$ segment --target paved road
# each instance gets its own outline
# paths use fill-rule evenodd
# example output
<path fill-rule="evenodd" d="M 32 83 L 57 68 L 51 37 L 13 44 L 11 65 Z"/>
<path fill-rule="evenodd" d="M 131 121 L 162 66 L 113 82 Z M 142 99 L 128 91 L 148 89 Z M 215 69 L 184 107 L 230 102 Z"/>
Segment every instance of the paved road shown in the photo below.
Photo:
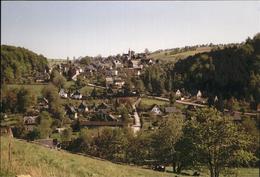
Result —
<path fill-rule="evenodd" d="M 132 105 L 132 107 L 134 111 L 134 126 L 133 124 L 131 128 L 133 129 L 134 133 L 138 132 L 141 128 L 141 121 L 136 109 L 136 105 L 138 105 L 140 103 L 141 99 L 142 98 L 138 98 L 136 102 Z"/>
<path fill-rule="evenodd" d="M 191 105 L 201 107 L 206 107 L 206 105 L 199 104 L 185 101 L 177 100 L 176 99 L 176 103 L 178 103 L 186 105 Z M 158 97 L 151 96 L 147 96 L 148 98 L 152 98 L 155 99 L 169 102 L 169 99 L 168 98 Z"/>
<path fill-rule="evenodd" d="M 207 105 L 204 105 L 190 102 L 186 101 L 176 100 L 176 103 L 187 105 L 191 105 L 199 107 L 207 107 Z M 150 96 L 146 96 L 149 98 L 160 100 L 169 102 L 169 99 L 168 98 L 158 97 Z M 233 111 L 236 113 L 247 115 L 252 116 L 256 116 L 257 114 L 258 113 L 247 112 L 243 113 L 238 111 Z M 225 111 L 230 111 L 226 109 L 225 109 Z"/>

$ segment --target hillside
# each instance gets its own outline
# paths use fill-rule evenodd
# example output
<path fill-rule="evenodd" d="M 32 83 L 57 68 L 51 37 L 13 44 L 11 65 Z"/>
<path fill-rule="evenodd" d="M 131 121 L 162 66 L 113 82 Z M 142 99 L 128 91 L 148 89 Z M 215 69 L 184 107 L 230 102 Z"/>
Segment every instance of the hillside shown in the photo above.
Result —
<path fill-rule="evenodd" d="M 166 50 L 158 52 L 154 52 L 150 54 L 150 57 L 156 60 L 159 59 L 159 60 L 168 61 L 174 61 L 176 62 L 177 60 L 187 58 L 188 56 L 192 56 L 199 53 L 207 52 L 211 51 L 212 48 L 210 47 L 199 47 L 195 49 L 190 49 L 186 51 L 174 52 L 175 49 L 171 49 L 166 51 Z"/>
<path fill-rule="evenodd" d="M 9 163 L 8 158 L 8 138 L 1 136 L 1 169 L 0 176 L 5 177 L 14 177 L 15 175 L 28 174 L 34 177 L 77 177 L 96 176 L 100 177 L 104 176 L 111 177 L 136 177 L 140 176 L 145 177 L 169 177 L 174 175 L 171 173 L 163 173 L 137 167 L 115 164 L 111 162 L 103 160 L 99 160 L 70 153 L 62 151 L 52 150 L 38 145 L 20 141 L 13 139 L 11 140 L 12 154 L 11 158 L 12 160 L 12 166 L 11 170 L 7 171 Z M 251 168 L 245 169 L 238 169 L 238 177 L 257 177 L 259 170 Z M 178 175 L 178 177 L 185 177 L 182 175 Z M 206 175 L 201 175 L 203 177 L 208 176 Z"/>
<path fill-rule="evenodd" d="M 1 81 L 7 83 L 25 83 L 31 81 L 29 80 L 34 80 L 35 77 L 48 69 L 48 63 L 47 59 L 43 55 L 39 55 L 27 49 L 20 47 L 11 46 L 7 45 L 1 45 L 1 69 L 4 73 L 1 73 Z"/>
<path fill-rule="evenodd" d="M 99 177 L 104 176 L 116 176 L 121 177 L 125 176 L 134 177 L 140 176 L 147 177 L 153 176 L 154 177 L 160 177 L 173 176 L 169 173 L 162 173 L 135 167 L 128 166 L 124 165 L 115 164 L 111 162 L 107 161 L 98 160 L 90 158 L 61 151 L 51 150 L 34 144 L 23 142 L 16 140 L 12 140 L 12 171 L 13 173 L 9 176 L 13 176 L 19 174 L 29 174 L 34 177 L 49 177 L 53 176 L 58 177 L 72 177 L 95 176 Z M 6 171 L 8 164 L 8 139 L 5 137 L 1 137 L 1 161 L 2 171 Z M 6 177 L 8 173 L 6 173 L 1 175 Z"/>

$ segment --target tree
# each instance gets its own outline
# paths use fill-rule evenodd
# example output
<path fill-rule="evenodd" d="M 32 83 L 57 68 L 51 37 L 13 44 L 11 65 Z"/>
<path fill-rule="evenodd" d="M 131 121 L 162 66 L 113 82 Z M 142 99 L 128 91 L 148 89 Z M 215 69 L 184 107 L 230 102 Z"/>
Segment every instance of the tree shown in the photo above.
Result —
<path fill-rule="evenodd" d="M 135 87 L 139 93 L 143 93 L 145 90 L 145 88 L 142 80 L 137 80 L 135 86 Z"/>
<path fill-rule="evenodd" d="M 67 128 L 62 132 L 61 136 L 61 140 L 64 141 L 71 141 L 72 135 L 72 130 L 69 126 L 69 128 Z"/>
<path fill-rule="evenodd" d="M 57 88 L 52 84 L 48 84 L 50 85 L 45 86 L 42 91 L 43 97 L 45 97 L 48 101 L 49 106 L 49 110 L 53 115 L 54 117 L 59 119 L 62 120 L 64 115 L 64 108 L 61 103 Z"/>
<path fill-rule="evenodd" d="M 149 54 L 150 52 L 147 48 L 144 50 L 145 54 Z"/>
<path fill-rule="evenodd" d="M 65 77 L 62 76 L 57 70 L 53 70 L 51 76 L 51 80 L 54 85 L 58 88 L 60 89 L 64 87 L 65 85 L 66 80 Z"/>
<path fill-rule="evenodd" d="M 85 78 L 84 77 L 80 75 L 80 76 L 77 77 L 76 84 L 77 89 L 81 88 L 85 86 L 86 86 L 87 82 Z"/>
<path fill-rule="evenodd" d="M 220 172 L 226 167 L 230 166 L 232 164 L 241 163 L 242 161 L 247 162 L 255 159 L 252 153 L 248 151 L 248 148 L 251 143 L 251 138 L 245 133 L 241 130 L 239 130 L 237 125 L 231 121 L 226 117 L 222 117 L 220 113 L 216 109 L 210 108 L 206 108 L 197 111 L 196 114 L 195 119 L 189 121 L 188 125 L 190 130 L 190 138 L 195 146 L 197 152 L 199 157 L 199 161 L 207 165 L 210 171 L 210 177 L 219 177 Z"/>
<path fill-rule="evenodd" d="M 39 120 L 40 124 L 38 125 L 37 130 L 39 131 L 40 137 L 41 138 L 48 138 L 50 135 L 52 131 L 51 127 L 50 129 L 52 122 L 52 120 L 49 113 L 45 111 L 44 111 L 40 114 L 39 118 L 40 118 Z"/>
<path fill-rule="evenodd" d="M 152 145 L 154 149 L 154 158 L 158 161 L 162 163 L 167 163 L 165 164 L 171 163 L 173 167 L 174 172 L 175 171 L 175 167 L 176 165 L 174 157 L 175 157 L 175 144 L 178 142 L 182 135 L 183 120 L 180 116 L 176 115 L 170 115 L 170 117 L 160 125 L 158 130 L 155 133 L 153 139 Z"/>
<path fill-rule="evenodd" d="M 17 94 L 17 103 L 18 111 L 20 112 L 24 112 L 31 106 L 35 105 L 36 103 L 36 97 L 31 90 L 27 89 L 23 87 L 22 87 Z"/>
<path fill-rule="evenodd" d="M 174 92 L 171 92 L 170 95 L 169 99 L 171 107 L 172 106 L 175 104 L 176 100 L 176 98 Z"/>

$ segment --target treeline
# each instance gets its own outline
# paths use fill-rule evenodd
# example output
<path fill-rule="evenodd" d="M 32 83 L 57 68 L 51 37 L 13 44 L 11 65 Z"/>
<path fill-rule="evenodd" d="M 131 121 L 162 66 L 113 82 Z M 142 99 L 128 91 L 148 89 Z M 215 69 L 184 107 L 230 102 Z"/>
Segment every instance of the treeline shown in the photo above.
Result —
<path fill-rule="evenodd" d="M 130 129 L 113 128 L 91 129 L 81 129 L 79 137 L 70 141 L 71 137 L 66 139 L 63 143 L 63 147 L 70 151 L 83 153 L 117 162 L 130 163 L 140 165 L 154 165 L 159 164 L 172 166 L 174 171 L 178 173 L 185 169 L 203 166 L 208 166 L 212 177 L 218 177 L 220 172 L 224 171 L 225 167 L 254 166 L 257 164 L 259 148 L 258 141 L 257 129 L 249 118 L 241 123 L 235 123 L 231 121 L 221 113 L 211 108 L 198 110 L 193 114 L 192 119 L 189 117 L 184 118 L 180 115 L 171 115 L 160 124 L 158 129 L 151 131 L 142 131 L 134 135 Z"/>
<path fill-rule="evenodd" d="M 245 42 L 238 45 L 232 45 L 222 49 L 218 48 L 210 52 L 202 53 L 194 55 L 182 60 L 180 60 L 175 64 L 169 63 L 152 66 L 146 69 L 142 77 L 146 89 L 151 93 L 157 93 L 155 94 L 160 95 L 167 91 L 182 89 L 194 95 L 199 89 L 207 96 L 215 96 L 222 97 L 224 99 L 228 99 L 233 96 L 239 99 L 243 99 L 256 104 L 260 102 L 260 34 L 256 34 L 252 39 L 248 38 Z"/>
<path fill-rule="evenodd" d="M 31 78 L 35 77 L 37 74 L 42 73 L 48 68 L 48 64 L 47 60 L 43 55 L 39 55 L 29 50 L 24 48 L 5 45 L 1 45 L 1 83 L 27 83 L 30 79 Z"/>

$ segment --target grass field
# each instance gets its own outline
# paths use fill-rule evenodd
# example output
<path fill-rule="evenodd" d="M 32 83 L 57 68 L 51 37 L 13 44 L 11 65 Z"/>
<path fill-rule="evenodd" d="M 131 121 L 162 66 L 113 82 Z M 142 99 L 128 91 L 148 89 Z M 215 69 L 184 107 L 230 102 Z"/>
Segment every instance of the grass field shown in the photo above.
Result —
<path fill-rule="evenodd" d="M 151 106 L 155 104 L 160 105 L 164 105 L 168 104 L 168 102 L 154 99 L 150 98 L 142 98 L 140 104 L 148 106 Z"/>
<path fill-rule="evenodd" d="M 158 53 L 154 53 L 150 54 L 150 57 L 156 59 L 167 61 L 172 61 L 176 62 L 177 60 L 186 58 L 186 57 L 195 55 L 195 54 L 204 52 L 208 52 L 212 49 L 209 47 L 201 47 L 194 50 L 183 52 L 182 52 L 175 54 L 171 55 L 170 52 L 172 51 L 163 51 Z M 166 54 L 167 52 L 167 56 Z"/>
<path fill-rule="evenodd" d="M 42 89 L 45 88 L 43 87 L 47 85 L 45 84 L 24 84 L 22 85 L 18 84 L 20 85 L 16 84 L 11 84 L 7 85 L 7 88 L 20 88 L 22 87 L 30 89 L 35 93 L 37 97 L 40 96 L 41 96 Z"/>
<path fill-rule="evenodd" d="M 140 168 L 130 166 L 115 164 L 108 161 L 98 160 L 90 158 L 61 151 L 52 150 L 36 145 L 16 140 L 12 140 L 12 166 L 13 167 L 9 168 L 10 173 L 7 172 L 8 166 L 8 145 L 7 138 L 1 137 L 1 160 L 2 172 L 1 176 L 5 177 L 18 175 L 25 174 L 29 174 L 33 177 L 80 177 L 95 176 L 100 177 L 104 176 L 111 177 L 127 177 L 125 176 L 134 177 L 143 176 L 152 177 L 160 177 L 173 176 L 169 173 L 162 173 Z"/>
<path fill-rule="evenodd" d="M 65 59 L 48 59 L 48 62 L 49 66 L 52 66 L 56 64 L 66 63 L 68 61 Z"/>
<path fill-rule="evenodd" d="M 151 170 L 138 167 L 125 165 L 115 164 L 108 161 L 95 159 L 74 154 L 62 151 L 53 150 L 37 145 L 13 139 L 11 139 L 11 167 L 8 158 L 8 138 L 1 136 L 1 169 L 0 176 L 5 177 L 14 177 L 15 175 L 28 174 L 34 177 L 85 177 L 89 176 L 104 177 L 142 177 L 174 177 L 172 176 L 184 177 L 183 175 L 179 175 L 171 173 L 164 172 L 156 172 Z M 259 171 L 258 169 L 250 168 L 245 169 L 238 169 L 237 171 L 238 177 L 258 177 Z M 205 172 L 202 176 L 203 177 L 209 176 Z"/>

